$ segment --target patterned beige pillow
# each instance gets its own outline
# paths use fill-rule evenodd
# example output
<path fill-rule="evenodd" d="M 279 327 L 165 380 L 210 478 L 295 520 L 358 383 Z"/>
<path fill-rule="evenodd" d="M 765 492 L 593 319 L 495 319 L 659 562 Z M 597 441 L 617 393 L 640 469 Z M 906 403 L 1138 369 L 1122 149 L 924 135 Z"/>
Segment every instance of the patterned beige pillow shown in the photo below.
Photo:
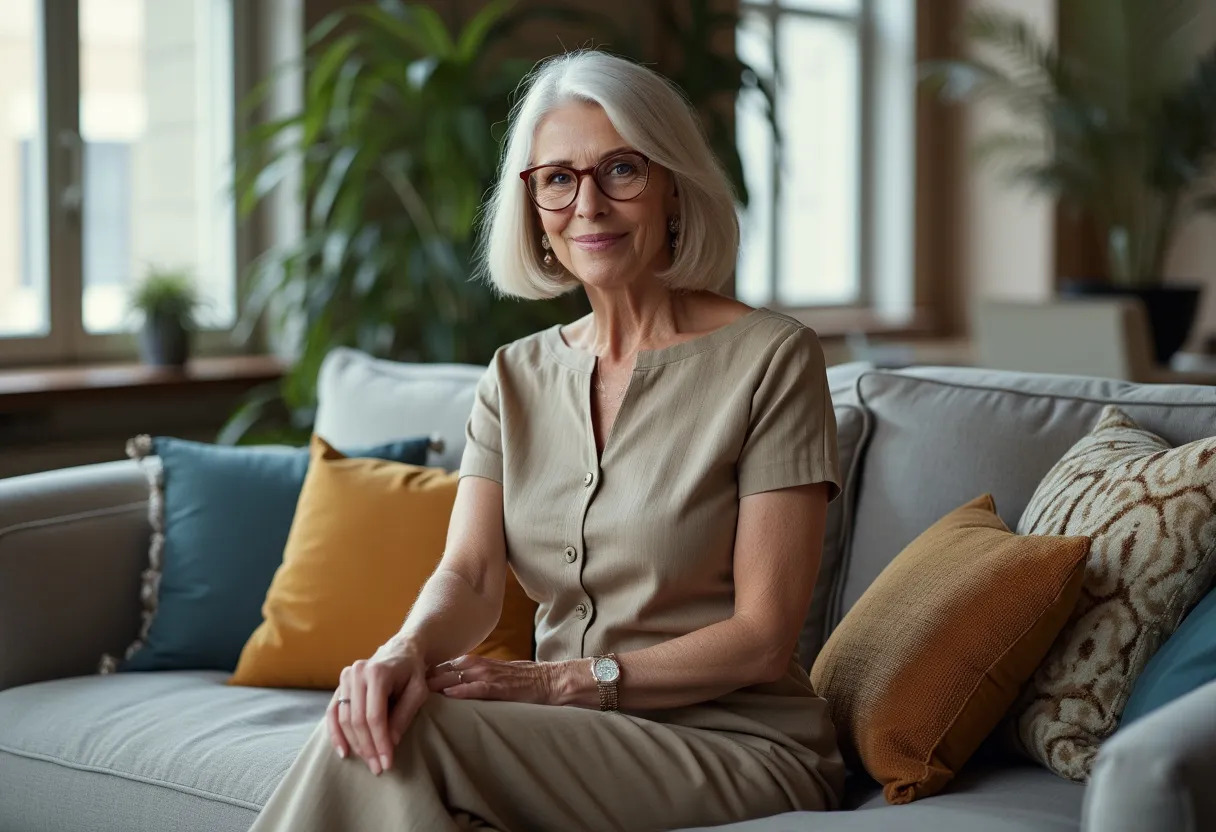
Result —
<path fill-rule="evenodd" d="M 1100 743 L 1115 730 L 1131 689 L 1147 661 L 1211 584 L 1216 564 L 1216 436 L 1175 447 L 1142 428 L 1116 406 L 1106 406 L 1092 431 L 1075 444 L 1042 480 L 1016 527 L 1018 535 L 1089 535 L 1092 539 L 1081 596 L 1072 615 L 1011 712 L 1020 743 L 1032 756 L 1063 777 L 1085 783 Z"/>

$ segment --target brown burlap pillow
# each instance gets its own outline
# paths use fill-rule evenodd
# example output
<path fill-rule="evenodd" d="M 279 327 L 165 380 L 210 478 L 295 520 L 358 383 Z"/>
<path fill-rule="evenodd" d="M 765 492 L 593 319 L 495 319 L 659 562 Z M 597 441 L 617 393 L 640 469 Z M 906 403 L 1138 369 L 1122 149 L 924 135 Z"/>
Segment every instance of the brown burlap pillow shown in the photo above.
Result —
<path fill-rule="evenodd" d="M 905 803 L 941 791 L 1002 718 L 1070 615 L 1080 589 L 1089 542 L 1086 537 L 1019 536 L 1011 532 L 996 513 L 992 497 L 986 494 L 949 513 L 909 544 L 879 576 L 835 629 L 811 670 L 815 691 L 827 699 L 844 754 L 882 784 L 889 803 Z"/>

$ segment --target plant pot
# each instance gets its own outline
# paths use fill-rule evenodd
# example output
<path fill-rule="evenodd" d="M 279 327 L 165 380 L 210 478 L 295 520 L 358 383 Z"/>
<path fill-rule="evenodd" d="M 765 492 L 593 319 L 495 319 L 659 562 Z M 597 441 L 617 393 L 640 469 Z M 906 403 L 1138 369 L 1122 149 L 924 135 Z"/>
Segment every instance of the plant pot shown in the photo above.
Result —
<path fill-rule="evenodd" d="M 1150 327 L 1154 350 L 1154 359 L 1158 365 L 1168 366 L 1172 357 L 1187 341 L 1194 324 L 1203 287 L 1199 284 L 1179 285 L 1164 285 L 1141 288 L 1122 287 L 1090 281 L 1067 280 L 1062 282 L 1059 293 L 1062 297 L 1129 296 L 1140 298 L 1145 307 Z"/>
<path fill-rule="evenodd" d="M 139 334 L 139 344 L 141 359 L 145 364 L 157 366 L 183 366 L 189 357 L 190 345 L 190 333 L 178 320 L 170 318 L 148 318 Z"/>

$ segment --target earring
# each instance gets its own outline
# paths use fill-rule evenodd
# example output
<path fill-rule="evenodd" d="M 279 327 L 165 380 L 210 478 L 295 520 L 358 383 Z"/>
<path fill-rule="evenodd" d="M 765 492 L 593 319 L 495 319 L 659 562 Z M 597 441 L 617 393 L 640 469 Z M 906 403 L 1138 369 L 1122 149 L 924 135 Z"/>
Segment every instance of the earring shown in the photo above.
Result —
<path fill-rule="evenodd" d="M 541 246 L 546 252 L 543 258 L 543 261 L 546 266 L 552 266 L 554 259 L 551 249 L 551 245 L 546 232 L 541 235 Z"/>
<path fill-rule="evenodd" d="M 673 215 L 669 220 L 668 225 L 668 229 L 671 235 L 670 245 L 672 249 L 676 249 L 678 242 L 678 236 L 680 228 L 680 220 L 679 215 Z"/>

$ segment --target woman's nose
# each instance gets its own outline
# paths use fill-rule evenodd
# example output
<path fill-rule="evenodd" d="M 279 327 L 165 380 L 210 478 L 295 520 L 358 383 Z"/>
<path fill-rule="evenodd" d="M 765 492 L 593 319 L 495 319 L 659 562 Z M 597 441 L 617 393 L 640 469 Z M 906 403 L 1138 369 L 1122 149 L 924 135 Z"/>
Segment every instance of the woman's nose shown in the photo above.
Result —
<path fill-rule="evenodd" d="M 588 219 L 600 216 L 606 212 L 608 199 L 602 192 L 593 174 L 587 173 L 582 175 L 575 203 L 576 214 L 581 218 Z"/>

